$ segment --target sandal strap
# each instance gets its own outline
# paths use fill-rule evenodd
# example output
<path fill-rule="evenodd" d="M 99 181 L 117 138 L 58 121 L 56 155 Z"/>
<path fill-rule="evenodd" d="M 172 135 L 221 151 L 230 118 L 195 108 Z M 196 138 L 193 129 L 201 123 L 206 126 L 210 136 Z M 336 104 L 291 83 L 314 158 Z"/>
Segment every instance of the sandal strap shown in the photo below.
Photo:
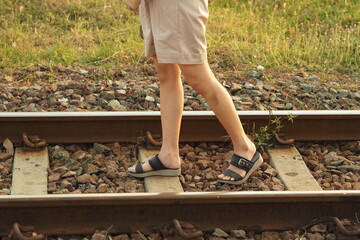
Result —
<path fill-rule="evenodd" d="M 223 173 L 224 175 L 235 179 L 234 181 L 239 181 L 243 179 L 243 177 L 237 173 L 229 169 L 226 169 Z"/>
<path fill-rule="evenodd" d="M 155 156 L 148 161 L 150 165 L 153 170 L 160 170 L 165 169 L 167 168 L 163 165 L 158 156 L 158 154 L 155 155 Z"/>
<path fill-rule="evenodd" d="M 256 161 L 259 157 L 258 155 L 259 153 L 257 151 L 256 153 L 252 159 L 251 161 L 234 153 L 231 160 L 230 164 L 236 167 L 244 170 L 247 172 L 251 169 Z"/>
<path fill-rule="evenodd" d="M 139 161 L 138 163 L 135 167 L 136 174 L 137 173 L 143 173 L 144 172 L 142 166 L 142 165 Z"/>

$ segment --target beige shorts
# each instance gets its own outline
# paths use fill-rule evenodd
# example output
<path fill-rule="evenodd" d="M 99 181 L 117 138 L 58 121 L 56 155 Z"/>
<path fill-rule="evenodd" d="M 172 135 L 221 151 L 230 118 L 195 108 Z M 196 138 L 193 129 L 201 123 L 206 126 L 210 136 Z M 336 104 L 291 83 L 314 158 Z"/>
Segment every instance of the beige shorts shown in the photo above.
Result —
<path fill-rule="evenodd" d="M 143 37 L 145 42 L 145 55 L 149 57 L 156 56 L 159 63 L 195 64 L 201 64 L 207 62 L 207 52 L 205 34 L 206 28 L 206 24 L 208 17 L 208 0 L 141 0 L 140 11 Z"/>

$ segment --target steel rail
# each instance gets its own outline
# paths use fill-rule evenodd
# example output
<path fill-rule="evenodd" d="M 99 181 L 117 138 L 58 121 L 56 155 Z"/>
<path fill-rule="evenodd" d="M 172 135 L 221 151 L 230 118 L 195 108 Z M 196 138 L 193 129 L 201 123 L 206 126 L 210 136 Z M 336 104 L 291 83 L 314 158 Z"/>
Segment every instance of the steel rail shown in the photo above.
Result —
<path fill-rule="evenodd" d="M 74 143 L 97 142 L 112 142 L 116 141 L 127 142 L 137 142 L 140 137 L 144 137 L 147 131 L 157 135 L 161 134 L 160 112 L 50 112 L 40 113 L 0 113 L 0 142 L 8 138 L 14 142 L 20 142 L 23 131 L 31 135 L 37 135 L 49 143 Z M 269 124 L 269 120 L 275 117 L 282 118 L 282 125 L 281 132 L 288 138 L 293 138 L 297 141 L 332 140 L 360 140 L 360 110 L 349 110 L 347 111 L 272 111 L 270 116 L 269 111 L 239 111 L 238 115 L 242 121 L 245 131 L 249 133 Z M 185 142 L 191 142 L 212 141 L 217 142 L 225 140 L 227 134 L 212 111 L 196 111 L 183 113 L 180 141 Z M 286 119 L 290 115 L 297 116 L 292 123 Z"/>
<path fill-rule="evenodd" d="M 146 193 L 124 194 L 101 194 L 28 196 L 0 196 L 0 235 L 6 234 L 12 225 L 16 222 L 22 225 L 32 225 L 39 233 L 52 234 L 81 234 L 93 233 L 95 229 L 107 229 L 112 225 L 111 232 L 118 233 L 126 233 L 139 231 L 146 233 L 163 225 L 170 223 L 175 219 L 192 223 L 204 230 L 213 229 L 217 227 L 227 230 L 235 229 L 256 230 L 281 230 L 298 228 L 316 219 L 324 217 L 355 218 L 355 214 L 360 212 L 360 191 L 332 191 L 310 192 L 214 192 L 192 193 Z"/>

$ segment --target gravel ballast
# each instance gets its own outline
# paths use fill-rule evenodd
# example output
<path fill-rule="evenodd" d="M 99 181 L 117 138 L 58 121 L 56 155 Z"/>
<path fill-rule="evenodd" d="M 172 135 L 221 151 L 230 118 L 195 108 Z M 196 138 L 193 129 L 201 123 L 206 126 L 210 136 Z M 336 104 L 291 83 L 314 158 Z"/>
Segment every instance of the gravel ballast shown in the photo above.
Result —
<path fill-rule="evenodd" d="M 309 142 L 305 143 L 297 143 L 296 146 L 315 179 L 324 190 L 360 190 L 360 141 L 353 141 L 351 142 L 321 142 L 313 143 Z"/>

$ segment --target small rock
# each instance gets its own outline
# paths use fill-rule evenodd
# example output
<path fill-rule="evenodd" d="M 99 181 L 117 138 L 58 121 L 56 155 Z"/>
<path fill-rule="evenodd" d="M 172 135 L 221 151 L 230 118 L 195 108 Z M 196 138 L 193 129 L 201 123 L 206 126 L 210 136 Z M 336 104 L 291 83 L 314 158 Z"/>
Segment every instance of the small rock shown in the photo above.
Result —
<path fill-rule="evenodd" d="M 254 87 L 254 85 L 250 83 L 245 83 L 244 87 L 247 89 L 253 89 Z"/>
<path fill-rule="evenodd" d="M 258 69 L 256 70 L 264 70 L 266 68 L 260 65 L 259 64 L 256 68 Z"/>
<path fill-rule="evenodd" d="M 298 239 L 298 235 L 297 234 L 292 232 L 293 231 L 286 231 L 281 233 L 282 237 L 281 239 L 284 240 L 293 240 Z"/>
<path fill-rule="evenodd" d="M 74 190 L 74 188 L 70 182 L 69 182 L 65 179 L 61 182 L 60 186 L 60 190 L 66 189 L 70 191 L 69 192 L 75 191 Z"/>
<path fill-rule="evenodd" d="M 261 191 L 270 191 L 270 190 L 269 186 L 268 186 L 262 182 L 260 182 L 259 187 Z"/>
<path fill-rule="evenodd" d="M 198 102 L 194 101 L 191 105 L 191 108 L 194 110 L 200 110 L 201 108 L 200 104 Z"/>
<path fill-rule="evenodd" d="M 62 175 L 63 178 L 71 177 L 75 176 L 77 172 L 75 171 L 69 171 Z"/>
<path fill-rule="evenodd" d="M 218 228 L 215 228 L 215 231 L 211 234 L 214 236 L 218 237 L 222 237 L 227 238 L 229 235 L 225 232 L 222 230 Z"/>
<path fill-rule="evenodd" d="M 102 144 L 96 143 L 94 143 L 93 147 L 97 153 L 101 154 L 103 153 L 105 154 L 111 152 L 111 149 L 108 147 Z"/>
<path fill-rule="evenodd" d="M 225 240 L 225 238 L 214 236 L 210 236 L 206 239 L 209 240 Z M 163 240 L 169 240 L 171 239 L 166 239 L 166 238 Z"/>
<path fill-rule="evenodd" d="M 298 76 L 302 78 L 306 78 L 308 75 L 304 72 L 299 72 L 294 75 L 297 76 Z"/>
<path fill-rule="evenodd" d="M 319 233 L 307 233 L 306 236 L 308 240 L 325 240 L 325 238 Z"/>
<path fill-rule="evenodd" d="M 341 100 L 340 98 L 337 102 L 344 108 L 348 108 L 349 107 L 349 103 L 347 101 L 347 99 L 346 101 L 343 97 Z"/>
<path fill-rule="evenodd" d="M 5 188 L 4 187 L 1 191 L 7 195 L 10 195 L 11 193 L 10 189 Z"/>
<path fill-rule="evenodd" d="M 343 188 L 346 190 L 351 190 L 352 188 L 352 184 L 349 182 L 345 182 L 347 183 L 343 184 Z"/>
<path fill-rule="evenodd" d="M 325 233 L 327 230 L 327 228 L 325 224 L 319 224 L 312 226 L 309 231 L 309 232 L 313 233 L 318 232 Z"/>
<path fill-rule="evenodd" d="M 232 83 L 231 90 L 230 88 L 230 93 L 234 94 L 236 92 L 241 90 L 242 89 L 242 85 L 237 83 Z"/>
<path fill-rule="evenodd" d="M 331 152 L 327 153 L 325 156 L 324 154 L 325 161 L 327 161 L 335 159 L 337 157 L 337 153 L 335 152 Z"/>
<path fill-rule="evenodd" d="M 230 232 L 231 236 L 238 238 L 246 238 L 246 232 L 243 230 L 231 230 Z"/>
<path fill-rule="evenodd" d="M 162 238 L 160 233 L 151 233 L 148 237 L 149 240 L 161 240 Z M 123 239 L 118 239 L 121 240 Z M 124 240 L 126 240 L 125 238 Z"/>
<path fill-rule="evenodd" d="M 77 181 L 80 183 L 87 183 L 96 184 L 96 182 L 90 175 L 86 173 L 87 174 L 84 174 L 80 176 L 78 176 Z"/>
<path fill-rule="evenodd" d="M 79 71 L 81 74 L 85 74 L 84 75 L 89 73 L 90 72 L 84 69 L 80 68 Z"/>
<path fill-rule="evenodd" d="M 129 236 L 126 234 L 120 234 L 122 235 L 118 235 L 114 237 L 113 236 L 113 240 L 130 240 Z"/>
<path fill-rule="evenodd" d="M 98 193 L 106 193 L 108 191 L 108 187 L 109 187 L 107 184 L 103 183 L 101 184 L 100 184 L 96 190 Z"/>
<path fill-rule="evenodd" d="M 308 80 L 312 81 L 316 81 L 321 80 L 315 75 L 310 75 L 308 78 Z"/>
<path fill-rule="evenodd" d="M 148 88 L 150 88 L 154 90 L 158 90 L 159 88 L 158 84 L 155 83 L 153 84 L 148 85 Z"/>
<path fill-rule="evenodd" d="M 151 102 L 155 102 L 155 98 L 151 96 L 147 96 L 146 95 L 145 100 Z"/>
<path fill-rule="evenodd" d="M 79 150 L 80 151 L 76 151 L 73 155 L 73 158 L 78 161 L 82 162 L 87 159 L 85 158 L 87 153 L 85 151 Z"/>
<path fill-rule="evenodd" d="M 208 180 L 214 180 L 214 177 L 212 173 L 211 172 L 207 172 L 209 173 L 206 173 L 205 178 Z"/>
<path fill-rule="evenodd" d="M 77 189 L 71 192 L 69 193 L 72 194 L 82 194 L 81 190 L 79 189 Z"/>
<path fill-rule="evenodd" d="M 59 101 L 58 102 L 62 103 L 66 103 L 70 100 L 66 98 L 62 98 L 57 100 Z"/>
<path fill-rule="evenodd" d="M 284 191 L 285 189 L 285 187 L 281 185 L 275 185 L 271 188 L 275 191 Z"/>
<path fill-rule="evenodd" d="M 191 161 L 196 161 L 197 160 L 197 156 L 194 152 L 190 151 L 186 154 L 186 158 L 190 160 Z"/>
<path fill-rule="evenodd" d="M 264 172 L 272 176 L 276 176 L 277 174 L 277 173 L 276 169 L 275 169 L 270 166 L 264 171 Z"/>
<path fill-rule="evenodd" d="M 48 185 L 48 190 L 47 188 L 48 192 L 52 192 L 56 191 L 56 183 L 54 182 L 50 182 Z"/>
<path fill-rule="evenodd" d="M 138 233 L 131 233 L 131 240 L 144 240 L 143 237 L 143 235 Z"/>
<path fill-rule="evenodd" d="M 66 194 L 70 192 L 66 189 L 61 189 L 63 190 L 60 190 L 52 193 L 55 194 Z"/>
<path fill-rule="evenodd" d="M 357 100 L 355 101 L 360 101 L 360 92 L 358 91 L 354 92 L 351 92 L 350 94 L 350 98 Z"/>
<path fill-rule="evenodd" d="M 263 75 L 263 73 L 256 71 L 250 71 L 247 75 L 247 77 L 254 78 L 261 78 Z"/>
<path fill-rule="evenodd" d="M 122 155 L 121 154 L 121 146 L 119 142 L 115 142 L 112 147 L 112 149 L 113 153 L 117 155 L 118 156 Z"/>
<path fill-rule="evenodd" d="M 118 111 L 125 111 L 126 109 L 126 107 L 120 104 L 121 103 L 117 100 L 114 100 L 114 99 L 110 101 L 107 105 L 111 107 L 113 110 Z"/>
<path fill-rule="evenodd" d="M 353 185 L 353 190 L 360 190 L 360 182 L 354 182 Z"/>
<path fill-rule="evenodd" d="M 326 236 L 326 240 L 337 240 L 337 239 L 336 235 L 331 233 L 332 234 L 327 234 Z"/>
<path fill-rule="evenodd" d="M 55 168 L 53 168 L 55 169 L 51 171 L 54 173 L 60 173 L 60 175 L 62 175 L 68 171 L 67 167 L 63 166 Z"/>
<path fill-rule="evenodd" d="M 48 181 L 51 182 L 59 181 L 61 177 L 62 176 L 58 173 L 53 173 L 48 177 Z"/>
<path fill-rule="evenodd" d="M 6 161 L 7 160 L 11 158 L 12 158 L 12 154 L 6 153 L 1 153 L 0 151 L 0 162 Z"/>
<path fill-rule="evenodd" d="M 100 97 L 105 99 L 107 100 L 111 100 L 115 98 L 115 92 L 113 91 L 105 91 L 100 93 Z"/>
<path fill-rule="evenodd" d="M 193 176 L 193 181 L 196 183 L 202 180 L 200 176 L 195 176 L 194 178 Z"/>
<path fill-rule="evenodd" d="M 276 240 L 280 239 L 279 234 L 278 232 L 262 232 L 261 237 L 262 240 Z"/>
<path fill-rule="evenodd" d="M 83 168 L 84 172 L 90 174 L 98 172 L 99 168 L 93 164 L 85 164 Z"/>
<path fill-rule="evenodd" d="M 87 95 L 85 98 L 85 101 L 91 104 L 96 104 L 97 102 L 97 97 L 93 94 L 89 94 L 91 95 Z"/>
<path fill-rule="evenodd" d="M 114 168 L 108 168 L 107 170 L 106 177 L 110 179 L 111 180 L 112 180 L 118 177 L 118 171 Z"/>
<path fill-rule="evenodd" d="M 69 152 L 68 152 L 65 150 L 55 150 L 52 156 L 53 158 L 53 159 L 57 160 L 70 158 L 70 156 Z"/>
<path fill-rule="evenodd" d="M 348 96 L 349 95 L 349 91 L 348 90 L 340 89 L 339 88 L 338 93 L 339 98 L 344 98 Z"/>
<path fill-rule="evenodd" d="M 92 236 L 91 240 L 107 240 L 107 236 L 105 234 L 97 232 L 98 233 L 94 233 Z"/>

